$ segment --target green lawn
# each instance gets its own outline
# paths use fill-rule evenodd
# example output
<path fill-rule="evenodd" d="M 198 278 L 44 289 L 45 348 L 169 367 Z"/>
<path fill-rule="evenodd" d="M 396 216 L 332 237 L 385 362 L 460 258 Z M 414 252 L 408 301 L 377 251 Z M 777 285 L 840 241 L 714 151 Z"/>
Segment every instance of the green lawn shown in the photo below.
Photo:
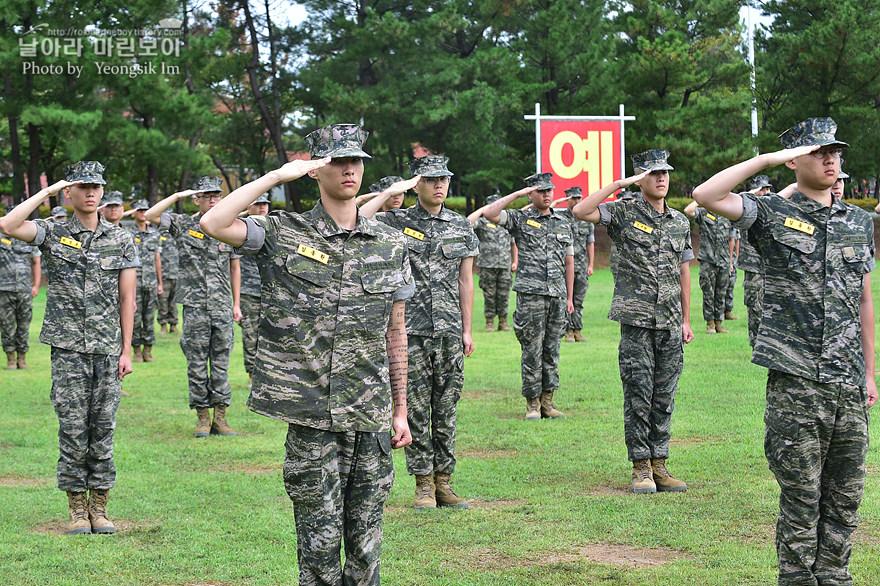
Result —
<path fill-rule="evenodd" d="M 566 419 L 526 423 L 519 388 L 519 347 L 513 333 L 483 333 L 482 298 L 478 292 L 474 314 L 476 351 L 466 362 L 465 392 L 459 405 L 457 470 L 452 481 L 458 493 L 472 501 L 469 511 L 412 512 L 413 480 L 406 475 L 402 450 L 395 453 L 397 480 L 386 510 L 383 580 L 386 585 L 490 585 L 647 584 L 690 585 L 775 584 L 774 526 L 779 492 L 763 456 L 764 370 L 750 364 L 740 276 L 735 313 L 744 319 L 725 323 L 732 333 L 707 337 L 701 316 L 697 269 L 693 269 L 692 315 L 696 338 L 687 348 L 674 417 L 670 470 L 691 486 L 685 494 L 632 495 L 628 493 L 630 469 L 623 440 L 621 391 L 617 368 L 618 325 L 606 319 L 613 284 L 607 268 L 592 276 L 585 309 L 585 344 L 563 344 L 557 406 L 568 414 Z M 14 584 L 112 584 L 203 585 L 296 583 L 296 548 L 292 509 L 281 479 L 285 425 L 247 412 L 244 406 L 247 381 L 238 344 L 232 358 L 233 403 L 228 420 L 240 434 L 233 438 L 192 438 L 195 416 L 187 407 L 185 364 L 176 336 L 157 336 L 154 364 L 138 364 L 123 385 L 127 393 L 118 412 L 116 440 L 117 488 L 112 491 L 109 509 L 119 531 L 115 536 L 66 536 L 67 498 L 55 488 L 57 421 L 49 401 L 49 351 L 36 341 L 45 300 L 45 289 L 36 301 L 29 371 L 0 371 L 0 569 L 0 582 Z M 851 566 L 857 584 L 880 584 L 880 498 L 877 450 L 868 452 L 869 476 Z"/>

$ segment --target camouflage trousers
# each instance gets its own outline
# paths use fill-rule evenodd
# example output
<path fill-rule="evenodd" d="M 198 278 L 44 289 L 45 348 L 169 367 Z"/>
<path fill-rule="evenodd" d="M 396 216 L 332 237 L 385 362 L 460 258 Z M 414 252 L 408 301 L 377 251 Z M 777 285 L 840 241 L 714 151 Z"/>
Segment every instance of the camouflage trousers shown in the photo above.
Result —
<path fill-rule="evenodd" d="M 864 491 L 869 419 L 866 388 L 845 384 L 825 384 L 777 371 L 768 372 L 765 445 L 765 455 L 780 487 L 780 508 L 776 530 L 776 543 L 779 565 L 779 585 L 849 585 L 853 582 L 847 568 L 851 551 L 851 535 L 859 523 L 858 510 Z"/>
<path fill-rule="evenodd" d="M 479 286 L 483 293 L 484 299 L 484 316 L 489 319 L 499 316 L 507 316 L 509 299 L 512 282 L 512 274 L 509 268 L 489 268 L 479 267 Z"/>
<path fill-rule="evenodd" d="M 99 354 L 87 354 L 51 347 L 51 368 L 52 386 L 50 398 L 59 421 L 59 448 L 60 454 L 57 467 L 57 486 L 61 491 L 81 492 L 91 489 L 111 489 L 115 484 L 116 473 L 113 457 L 113 440 L 115 425 L 115 418 L 121 395 L 121 386 L 118 375 L 119 357 Z"/>
<path fill-rule="evenodd" d="M 136 308 L 134 316 L 134 323 L 132 335 L 132 345 L 136 346 L 145 345 L 155 345 L 155 330 L 154 323 L 158 299 L 157 286 L 143 286 L 139 280 L 136 290 Z"/>
<path fill-rule="evenodd" d="M 763 312 L 763 293 L 764 277 L 762 273 L 758 273 L 745 271 L 743 284 L 744 292 L 744 304 L 746 305 L 748 313 L 748 321 L 749 343 L 754 348 L 760 325 Z"/>
<path fill-rule="evenodd" d="M 250 375 L 253 371 L 257 348 L 259 319 L 260 319 L 261 301 L 261 297 L 242 294 L 240 296 L 240 307 L 242 314 L 239 324 L 241 328 L 245 371 Z"/>
<path fill-rule="evenodd" d="M 285 444 L 286 454 L 283 470 L 285 488 L 293 503 L 297 536 L 297 553 L 300 586 L 380 585 L 380 557 L 382 542 L 383 509 L 394 480 L 390 432 L 333 432 L 290 424 Z M 345 563 L 343 568 L 340 559 L 340 545 L 344 543 Z"/>
<path fill-rule="evenodd" d="M 724 308 L 725 312 L 732 312 L 734 304 L 734 290 L 737 278 L 737 271 L 735 267 L 730 274 L 727 290 L 725 298 L 725 304 Z"/>
<path fill-rule="evenodd" d="M 413 335 L 408 335 L 408 354 L 409 360 L 407 392 L 408 423 L 414 441 L 404 448 L 408 474 L 429 475 L 435 472 L 452 474 L 455 466 L 456 418 L 456 406 L 461 394 L 463 385 L 463 343 L 460 337 L 442 336 L 437 338 Z"/>
<path fill-rule="evenodd" d="M 189 389 L 189 405 L 191 409 L 221 405 L 230 406 L 231 390 L 227 374 L 230 356 L 234 342 L 234 335 L 232 313 L 230 309 L 218 310 L 206 310 L 184 306 L 182 331 L 180 345 L 186 358 Z"/>
<path fill-rule="evenodd" d="M 573 330 L 579 330 L 583 329 L 583 305 L 586 293 L 589 286 L 589 278 L 585 267 L 580 270 L 576 270 L 574 276 L 573 302 L 574 308 L 573 313 L 567 316 L 567 328 Z"/>
<path fill-rule="evenodd" d="M 521 360 L 522 395 L 527 398 L 540 397 L 543 392 L 556 392 L 559 387 L 559 374 L 558 369 L 560 345 L 566 326 L 566 299 L 540 295 L 518 293 L 513 326 L 522 351 Z"/>
<path fill-rule="evenodd" d="M 177 279 L 163 278 L 163 293 L 158 296 L 158 306 L 157 321 L 161 324 L 169 324 L 176 325 L 178 322 L 178 314 L 177 305 L 174 301 Z"/>
<path fill-rule="evenodd" d="M 4 352 L 27 352 L 29 348 L 29 329 L 32 318 L 32 298 L 29 291 L 25 292 L 16 292 L 0 291 L 0 335 Z"/>
<path fill-rule="evenodd" d="M 671 418 L 674 407 L 674 397 L 683 368 L 683 343 L 681 330 L 658 330 L 621 324 L 621 336 L 619 346 L 619 365 L 623 391 L 625 440 L 629 460 L 634 461 L 643 459 L 668 457 L 671 432 Z"/>
<path fill-rule="evenodd" d="M 723 320 L 725 302 L 730 276 L 729 265 L 718 265 L 706 262 L 699 262 L 699 284 L 702 291 L 702 307 L 703 317 L 705 321 Z"/>

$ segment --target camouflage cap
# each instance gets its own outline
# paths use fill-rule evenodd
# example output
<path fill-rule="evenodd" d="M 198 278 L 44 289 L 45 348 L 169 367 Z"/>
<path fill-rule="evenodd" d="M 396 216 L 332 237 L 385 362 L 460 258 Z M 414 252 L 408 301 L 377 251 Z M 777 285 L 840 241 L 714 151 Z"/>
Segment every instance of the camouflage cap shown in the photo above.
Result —
<path fill-rule="evenodd" d="M 122 193 L 119 191 L 109 191 L 105 193 L 101 203 L 104 205 L 118 205 L 122 206 L 123 202 Z"/>
<path fill-rule="evenodd" d="M 583 197 L 582 192 L 582 188 L 577 186 L 566 189 L 564 193 L 567 197 L 579 199 Z"/>
<path fill-rule="evenodd" d="M 848 174 L 841 170 L 839 173 L 838 178 L 838 179 L 843 180 L 849 179 L 850 177 Z"/>
<path fill-rule="evenodd" d="M 487 205 L 495 202 L 502 198 L 499 194 L 493 194 L 486 197 L 485 202 Z"/>
<path fill-rule="evenodd" d="M 328 157 L 337 158 L 354 157 L 368 159 L 372 157 L 361 150 L 368 137 L 369 133 L 359 126 L 354 124 L 332 124 L 313 131 L 305 137 L 311 158 L 321 158 Z"/>
<path fill-rule="evenodd" d="M 221 185 L 222 183 L 222 179 L 218 177 L 202 176 L 196 182 L 193 187 L 193 190 L 209 193 L 218 192 L 222 191 Z M 194 197 L 198 197 L 199 195 L 195 193 Z"/>
<path fill-rule="evenodd" d="M 396 176 L 388 176 L 381 178 L 378 182 L 374 183 L 369 186 L 369 192 L 379 192 L 383 191 L 389 187 L 394 183 L 398 182 L 403 181 L 403 178 Z"/>
<path fill-rule="evenodd" d="M 411 160 L 408 164 L 412 176 L 419 175 L 426 178 L 439 177 L 451 177 L 455 175 L 448 170 L 447 166 L 449 159 L 446 155 L 428 155 Z"/>
<path fill-rule="evenodd" d="M 634 191 L 624 190 L 617 197 L 617 201 L 631 201 L 636 199 L 637 195 Z"/>
<path fill-rule="evenodd" d="M 270 204 L 271 206 L 271 202 L 269 198 L 268 193 L 263 193 L 263 194 L 254 201 L 253 201 L 251 205 L 256 204 Z"/>
<path fill-rule="evenodd" d="M 766 175 L 759 175 L 753 178 L 749 185 L 751 189 L 758 189 L 766 187 L 768 188 L 772 188 L 769 177 Z"/>
<path fill-rule="evenodd" d="M 66 209 L 62 206 L 54 206 L 50 212 L 50 216 L 55 217 L 68 217 L 68 213 Z"/>
<path fill-rule="evenodd" d="M 147 200 L 143 199 L 135 200 L 131 205 L 131 210 L 147 210 L 151 207 Z"/>
<path fill-rule="evenodd" d="M 64 172 L 66 181 L 81 181 L 87 184 L 104 184 L 106 183 L 102 176 L 105 168 L 102 164 L 96 161 L 81 161 L 66 167 Z"/>
<path fill-rule="evenodd" d="M 552 173 L 539 173 L 526 177 L 524 181 L 527 187 L 537 187 L 541 190 L 547 190 L 554 189 L 555 185 L 551 182 L 552 178 Z"/>
<path fill-rule="evenodd" d="M 670 155 L 669 151 L 661 149 L 651 149 L 638 154 L 631 155 L 631 159 L 633 164 L 634 169 L 641 169 L 647 171 L 651 171 L 674 170 L 674 167 L 668 164 L 667 160 Z"/>
<path fill-rule="evenodd" d="M 833 145 L 843 147 L 850 147 L 847 143 L 838 140 L 834 137 L 838 126 L 831 117 L 814 117 L 805 120 L 787 130 L 778 136 L 781 144 L 787 149 L 803 146 L 824 146 Z"/>

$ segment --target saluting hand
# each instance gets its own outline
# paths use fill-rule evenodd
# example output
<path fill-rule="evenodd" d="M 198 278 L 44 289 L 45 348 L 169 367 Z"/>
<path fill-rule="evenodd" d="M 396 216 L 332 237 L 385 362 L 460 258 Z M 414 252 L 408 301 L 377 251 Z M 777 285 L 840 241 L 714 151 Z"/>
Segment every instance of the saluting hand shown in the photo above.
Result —
<path fill-rule="evenodd" d="M 275 171 L 280 182 L 288 182 L 299 178 L 307 174 L 308 172 L 325 166 L 331 162 L 331 157 L 311 160 L 295 160 L 287 163 Z"/>
<path fill-rule="evenodd" d="M 628 187 L 644 178 L 652 172 L 648 170 L 641 173 L 637 175 L 635 175 L 618 180 L 618 185 L 621 189 L 625 189 Z"/>

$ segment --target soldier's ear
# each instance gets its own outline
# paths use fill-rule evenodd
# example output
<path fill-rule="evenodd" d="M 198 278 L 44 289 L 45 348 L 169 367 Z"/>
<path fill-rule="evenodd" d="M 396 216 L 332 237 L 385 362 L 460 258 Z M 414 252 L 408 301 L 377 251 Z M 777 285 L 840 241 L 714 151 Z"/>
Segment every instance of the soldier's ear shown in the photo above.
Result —
<path fill-rule="evenodd" d="M 786 162 L 785 164 L 789 169 L 797 171 L 796 170 L 797 168 L 796 159 L 792 159 L 792 160 Z"/>
<path fill-rule="evenodd" d="M 308 176 L 314 179 L 317 179 L 317 169 L 311 169 L 313 170 L 309 170 L 307 173 Z"/>

